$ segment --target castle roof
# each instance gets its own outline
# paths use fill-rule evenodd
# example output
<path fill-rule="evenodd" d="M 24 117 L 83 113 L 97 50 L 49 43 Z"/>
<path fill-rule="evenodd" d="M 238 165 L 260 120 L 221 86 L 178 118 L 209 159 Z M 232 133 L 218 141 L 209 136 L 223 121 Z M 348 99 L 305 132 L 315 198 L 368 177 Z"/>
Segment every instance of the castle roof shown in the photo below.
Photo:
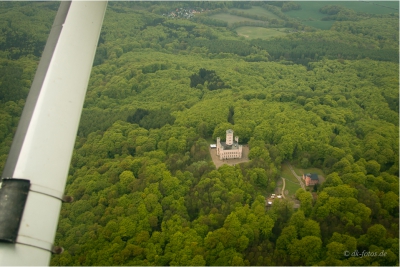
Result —
<path fill-rule="evenodd" d="M 235 150 L 239 148 L 239 146 L 238 142 L 235 141 L 234 140 L 232 145 L 227 145 L 226 142 L 220 142 L 220 143 L 224 150 Z"/>

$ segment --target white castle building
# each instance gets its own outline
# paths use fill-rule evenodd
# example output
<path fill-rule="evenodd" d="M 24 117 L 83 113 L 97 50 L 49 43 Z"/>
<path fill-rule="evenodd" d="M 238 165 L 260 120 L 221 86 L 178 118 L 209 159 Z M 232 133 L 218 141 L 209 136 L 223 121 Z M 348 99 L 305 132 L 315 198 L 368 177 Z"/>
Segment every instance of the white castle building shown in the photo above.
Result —
<path fill-rule="evenodd" d="M 226 132 L 226 142 L 222 142 L 220 141 L 220 137 L 217 137 L 217 143 L 216 147 L 217 151 L 216 151 L 218 156 L 220 157 L 220 160 L 227 159 L 241 158 L 242 156 L 242 145 L 239 145 L 239 138 L 237 135 L 233 141 L 233 130 L 229 129 Z"/>

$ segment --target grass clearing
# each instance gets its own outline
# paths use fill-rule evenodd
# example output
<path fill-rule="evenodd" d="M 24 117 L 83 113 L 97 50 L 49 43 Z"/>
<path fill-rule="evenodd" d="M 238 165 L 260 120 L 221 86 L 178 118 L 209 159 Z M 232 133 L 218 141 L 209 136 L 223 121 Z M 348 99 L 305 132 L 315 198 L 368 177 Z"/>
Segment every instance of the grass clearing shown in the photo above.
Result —
<path fill-rule="evenodd" d="M 260 27 L 242 26 L 244 27 L 240 27 L 236 28 L 236 32 L 237 32 L 239 36 L 243 36 L 248 39 L 256 39 L 258 38 L 263 39 L 267 39 L 272 37 L 281 36 L 288 34 L 289 33 L 285 32 L 288 28 L 266 28 Z"/>
<path fill-rule="evenodd" d="M 280 18 L 271 12 L 261 7 L 253 6 L 252 5 L 251 9 L 245 9 L 233 8 L 229 10 L 232 10 L 245 13 L 245 14 L 262 16 L 273 19 L 280 19 Z"/>
<path fill-rule="evenodd" d="M 292 173 L 287 165 L 288 164 L 281 164 L 281 176 L 295 183 L 299 184 L 298 180 L 297 179 Z"/>
<path fill-rule="evenodd" d="M 239 16 L 233 15 L 226 13 L 219 13 L 221 14 L 216 14 L 209 17 L 215 19 L 216 19 L 224 21 L 228 23 L 228 25 L 231 25 L 236 22 L 248 21 L 251 22 L 259 22 L 264 23 L 264 22 L 260 20 L 256 20 Z"/>
<path fill-rule="evenodd" d="M 297 182 L 297 184 L 292 182 L 287 179 L 286 180 L 285 187 L 285 191 L 288 190 L 288 196 L 294 196 L 296 192 L 300 187 L 301 189 L 301 187 Z"/>

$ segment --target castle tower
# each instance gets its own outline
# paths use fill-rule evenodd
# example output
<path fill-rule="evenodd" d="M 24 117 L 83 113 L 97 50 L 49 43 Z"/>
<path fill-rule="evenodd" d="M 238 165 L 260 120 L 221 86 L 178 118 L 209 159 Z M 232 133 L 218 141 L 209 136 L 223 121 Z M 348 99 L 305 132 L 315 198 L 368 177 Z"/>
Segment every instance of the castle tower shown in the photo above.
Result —
<path fill-rule="evenodd" d="M 239 142 L 239 137 L 237 135 L 235 138 L 236 143 L 238 144 Z"/>
<path fill-rule="evenodd" d="M 226 132 L 226 145 L 232 145 L 233 143 L 233 130 L 229 129 Z"/>
<path fill-rule="evenodd" d="M 219 155 L 220 149 L 220 145 L 221 147 L 220 142 L 220 137 L 217 137 L 217 147 L 216 147 L 217 149 L 216 153 L 217 151 L 217 155 Z"/>

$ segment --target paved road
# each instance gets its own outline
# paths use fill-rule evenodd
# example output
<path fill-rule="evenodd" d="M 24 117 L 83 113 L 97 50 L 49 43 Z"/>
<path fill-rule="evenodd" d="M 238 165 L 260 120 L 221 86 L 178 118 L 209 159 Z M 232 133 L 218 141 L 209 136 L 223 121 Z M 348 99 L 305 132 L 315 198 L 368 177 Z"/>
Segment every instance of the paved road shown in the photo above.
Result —
<path fill-rule="evenodd" d="M 295 172 L 292 167 L 288 162 L 287 164 L 288 166 L 294 176 L 296 177 L 300 184 L 303 190 L 304 189 L 305 191 L 305 186 L 302 180 L 302 177 L 298 176 Z"/>
<path fill-rule="evenodd" d="M 281 194 L 283 197 L 284 199 L 285 197 L 284 191 L 285 189 L 285 178 L 281 177 L 283 181 L 283 185 L 282 189 Z"/>

